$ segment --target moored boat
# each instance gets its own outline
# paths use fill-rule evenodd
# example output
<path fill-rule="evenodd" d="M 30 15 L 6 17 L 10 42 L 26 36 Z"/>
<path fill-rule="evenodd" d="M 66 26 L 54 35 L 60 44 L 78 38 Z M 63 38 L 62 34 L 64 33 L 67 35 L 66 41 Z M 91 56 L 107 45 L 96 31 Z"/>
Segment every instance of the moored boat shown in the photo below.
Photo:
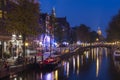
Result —
<path fill-rule="evenodd" d="M 113 54 L 114 59 L 116 60 L 120 60 L 120 50 L 115 50 Z"/>
<path fill-rule="evenodd" d="M 39 66 L 40 64 L 40 68 L 48 69 L 52 69 L 56 67 L 60 62 L 60 58 L 58 57 L 49 57 L 47 58 L 41 62 L 40 62 Z"/>
<path fill-rule="evenodd" d="M 114 65 L 116 69 L 117 72 L 120 72 L 120 50 L 115 50 L 113 56 Z"/>

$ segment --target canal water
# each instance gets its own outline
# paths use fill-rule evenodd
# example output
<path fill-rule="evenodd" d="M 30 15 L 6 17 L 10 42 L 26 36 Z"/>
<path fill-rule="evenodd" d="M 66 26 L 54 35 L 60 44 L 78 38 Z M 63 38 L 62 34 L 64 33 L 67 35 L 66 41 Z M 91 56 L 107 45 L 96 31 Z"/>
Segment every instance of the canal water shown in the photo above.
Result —
<path fill-rule="evenodd" d="M 11 77 L 4 80 L 120 80 L 120 62 L 115 60 L 113 54 L 112 50 L 111 50 L 107 48 L 103 48 L 99 47 L 100 48 L 92 48 L 82 52 L 77 52 L 76 55 L 70 57 L 66 59 L 62 60 L 61 64 L 58 65 L 55 69 L 51 71 L 47 71 L 41 72 L 41 70 L 30 70 L 26 71 L 10 76 Z"/>

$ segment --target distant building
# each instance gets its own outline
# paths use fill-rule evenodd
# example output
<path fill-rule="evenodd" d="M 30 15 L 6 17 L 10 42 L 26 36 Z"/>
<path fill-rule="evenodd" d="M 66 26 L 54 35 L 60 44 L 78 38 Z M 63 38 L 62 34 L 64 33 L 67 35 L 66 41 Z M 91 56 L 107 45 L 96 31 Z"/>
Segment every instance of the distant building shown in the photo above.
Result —
<path fill-rule="evenodd" d="M 66 41 L 69 42 L 70 38 L 70 26 L 68 22 L 67 21 L 66 17 L 58 17 L 60 18 L 56 18 L 57 27 L 61 27 L 63 35 L 62 36 L 62 41 Z"/>
<path fill-rule="evenodd" d="M 40 16 L 40 25 L 44 34 L 45 33 L 47 32 L 47 27 L 49 24 L 49 15 L 46 13 L 41 13 Z"/>
<path fill-rule="evenodd" d="M 10 38 L 6 32 L 5 27 L 4 29 L 5 25 L 4 27 L 5 23 L 5 21 L 4 23 L 6 16 L 5 16 L 7 13 L 7 4 L 8 0 L 0 0 L 0 58 L 2 58 L 2 54 L 4 50 L 4 48 L 5 46 L 3 45 L 6 45 L 5 41 L 9 39 L 10 39 Z"/>
<path fill-rule="evenodd" d="M 105 39 L 103 35 L 102 36 L 102 32 L 99 26 L 97 32 L 98 36 L 98 39 L 96 40 L 100 42 L 105 41 Z"/>
<path fill-rule="evenodd" d="M 60 42 L 61 41 L 67 41 L 68 42 L 70 38 L 69 33 L 70 35 L 70 26 L 68 22 L 67 21 L 66 17 L 56 17 L 55 8 L 53 8 L 51 14 L 45 13 L 41 13 L 40 16 L 40 25 L 41 25 L 44 32 L 44 33 L 49 34 L 51 34 L 56 40 L 56 41 Z"/>

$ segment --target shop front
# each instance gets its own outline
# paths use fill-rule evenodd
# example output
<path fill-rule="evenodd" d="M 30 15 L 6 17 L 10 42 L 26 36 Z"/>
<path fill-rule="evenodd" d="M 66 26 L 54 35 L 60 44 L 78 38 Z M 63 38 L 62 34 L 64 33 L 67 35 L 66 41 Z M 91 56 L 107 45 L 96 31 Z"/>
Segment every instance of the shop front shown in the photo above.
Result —
<path fill-rule="evenodd" d="M 23 44 L 22 43 L 22 38 L 19 37 L 21 36 L 17 37 L 16 35 L 12 35 L 12 37 L 8 36 L 4 36 L 0 37 L 0 58 L 13 58 L 13 59 L 17 57 L 19 56 L 17 55 L 22 55 L 22 50 L 23 52 L 22 47 Z"/>

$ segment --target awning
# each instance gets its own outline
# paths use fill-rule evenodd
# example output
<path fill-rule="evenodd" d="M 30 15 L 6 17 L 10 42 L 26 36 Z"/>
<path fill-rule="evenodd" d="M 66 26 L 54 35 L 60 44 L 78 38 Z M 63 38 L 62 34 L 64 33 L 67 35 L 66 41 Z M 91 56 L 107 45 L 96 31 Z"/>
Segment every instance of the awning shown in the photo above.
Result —
<path fill-rule="evenodd" d="M 0 40 L 3 41 L 11 40 L 11 36 L 6 36 L 0 35 Z"/>

